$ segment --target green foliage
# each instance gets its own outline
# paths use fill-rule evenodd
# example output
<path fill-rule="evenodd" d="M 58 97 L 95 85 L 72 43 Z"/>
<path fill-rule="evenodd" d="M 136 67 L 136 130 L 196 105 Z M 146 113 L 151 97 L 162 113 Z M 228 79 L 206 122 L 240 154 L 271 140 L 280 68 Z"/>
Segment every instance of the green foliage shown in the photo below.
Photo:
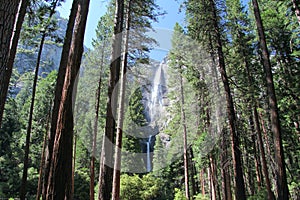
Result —
<path fill-rule="evenodd" d="M 31 91 L 30 86 L 31 79 L 26 79 L 31 75 L 22 75 L 25 79 L 23 87 L 15 99 L 9 99 L 6 103 L 2 126 L 0 132 L 2 137 L 0 139 L 1 152 L 0 157 L 1 167 L 0 194 L 3 194 L 2 197 L 16 196 L 18 193 L 21 181 L 21 173 L 23 156 L 23 152 L 22 150 L 25 143 L 25 137 L 26 125 L 28 117 L 28 112 L 31 98 L 30 95 Z M 28 173 L 28 180 L 27 187 L 28 197 L 31 197 L 36 194 L 38 175 L 38 171 L 40 163 L 41 148 L 42 146 L 44 136 L 49 119 L 50 110 L 52 103 L 57 72 L 54 71 L 45 78 L 40 80 L 38 83 L 36 97 L 37 100 L 34 109 L 34 114 L 32 130 L 31 144 L 30 159 Z"/>
<path fill-rule="evenodd" d="M 16 101 L 13 99 L 8 99 L 5 106 L 4 114 L 2 124 L 0 131 L 0 190 L 0 194 L 2 198 L 8 198 L 17 194 L 20 187 L 21 177 L 20 178 L 21 167 L 18 165 L 22 162 L 19 158 L 21 152 L 20 146 L 15 143 L 18 141 L 18 137 L 15 135 L 20 131 L 21 127 L 19 120 L 19 116 L 20 117 Z"/>
<path fill-rule="evenodd" d="M 250 200 L 263 200 L 267 199 L 267 192 L 265 188 L 262 188 L 258 193 L 253 196 L 251 196 L 247 199 Z"/>
<path fill-rule="evenodd" d="M 216 120 L 212 117 L 214 102 L 213 97 L 221 93 L 210 94 L 210 87 L 219 88 L 219 84 L 213 85 L 221 78 L 217 75 L 210 76 L 216 68 L 216 35 L 210 2 L 209 0 L 186 0 L 183 5 L 186 10 L 186 29 L 176 23 L 172 40 L 172 48 L 169 55 L 169 85 L 168 97 L 171 103 L 167 109 L 170 115 L 167 126 L 160 130 L 163 137 L 168 137 L 167 141 L 162 141 L 157 135 L 154 150 L 153 166 L 154 172 L 142 175 L 132 174 L 121 174 L 121 199 L 131 199 L 184 200 L 184 177 L 182 151 L 182 134 L 181 103 L 176 85 L 181 76 L 184 80 L 184 92 L 186 103 L 187 120 L 195 126 L 188 126 L 188 136 L 195 155 L 194 161 L 198 170 L 206 169 L 209 165 L 209 160 L 201 154 L 216 144 L 207 142 L 212 138 L 209 124 Z M 251 7 L 243 7 L 240 0 L 227 0 L 213 2 L 217 3 L 219 25 L 222 35 L 223 49 L 236 112 L 236 127 L 241 135 L 240 139 L 243 158 L 243 168 L 248 182 L 252 177 L 248 175 L 255 172 L 254 159 L 254 147 L 252 138 L 255 134 L 249 124 L 254 103 L 258 105 L 258 111 L 264 120 L 267 138 L 271 135 L 267 101 L 263 67 L 260 61 L 261 57 L 254 25 L 254 18 L 250 11 Z M 300 85 L 299 55 L 300 49 L 299 25 L 290 1 L 261 0 L 260 6 L 270 52 L 281 123 L 289 190 L 292 199 L 299 198 L 300 178 L 299 160 L 300 148 L 299 137 L 300 111 L 299 107 Z M 111 43 L 110 39 L 113 31 L 114 6 L 112 1 L 106 14 L 100 18 L 93 43 L 93 49 L 86 51 L 81 70 L 75 108 L 75 117 L 77 142 L 74 199 L 89 199 L 89 168 L 95 111 L 95 97 L 98 80 L 102 77 L 99 126 L 98 133 L 103 133 L 105 125 L 108 71 L 110 63 Z M 10 86 L 9 97 L 6 104 L 0 135 L 0 197 L 6 198 L 15 197 L 20 188 L 24 141 L 31 93 L 32 74 L 29 69 L 21 70 L 15 69 Z M 28 172 L 28 198 L 33 198 L 36 191 L 42 141 L 48 127 L 56 81 L 56 72 L 42 74 L 37 89 L 31 140 L 30 166 Z M 49 19 L 49 12 L 53 5 L 53 1 L 32 1 L 22 32 L 19 53 L 30 59 L 30 66 L 34 66 L 35 55 L 42 33 L 47 32 L 47 44 L 53 45 L 62 41 L 56 34 L 58 18 Z M 130 33 L 129 66 L 133 68 L 138 66 L 137 63 L 147 63 L 149 59 L 148 52 L 156 42 L 145 34 L 151 27 L 151 23 L 156 21 L 161 14 L 154 0 L 134 1 L 132 11 L 132 28 Z M 137 88 L 130 97 L 128 110 L 126 111 L 124 124 L 123 149 L 132 153 L 141 153 L 141 140 L 135 127 L 147 125 L 144 107 L 142 103 L 142 88 Z M 134 166 L 140 168 L 145 167 L 144 160 L 137 161 L 130 155 L 122 157 L 122 171 Z M 265 187 L 258 191 L 255 184 L 255 194 L 247 199 L 266 199 L 267 195 Z M 273 161 L 273 142 L 267 145 L 264 137 L 264 147 L 270 145 L 269 166 Z M 210 199 L 197 191 L 193 199 L 200 200 Z M 227 139 L 227 122 L 221 122 L 222 132 Z M 211 153 L 217 158 L 222 153 L 217 145 Z M 217 167 L 218 175 L 223 164 L 218 162 Z M 273 180 L 273 169 L 269 168 L 269 175 Z M 97 144 L 101 143 L 102 138 L 99 134 Z M 42 66 L 48 66 L 50 62 L 42 62 Z M 221 185 L 221 176 L 218 177 L 218 185 Z M 230 151 L 226 159 L 230 162 Z M 211 178 L 205 173 L 204 179 Z M 194 104 L 198 105 L 197 109 L 193 109 Z M 134 131 L 136 136 L 130 135 Z M 24 61 L 20 58 L 22 66 Z"/>
<path fill-rule="evenodd" d="M 195 200 L 209 200 L 210 198 L 206 195 L 204 195 L 200 193 L 198 194 L 195 196 L 194 195 Z"/>
<path fill-rule="evenodd" d="M 141 88 L 137 88 L 133 93 L 129 101 L 129 105 L 128 110 L 130 119 L 136 124 L 140 126 L 145 126 L 147 123 L 145 115 L 145 109 L 143 104 L 141 100 L 142 100 L 143 96 L 142 97 L 142 92 Z"/>
<path fill-rule="evenodd" d="M 120 198 L 126 200 L 145 200 L 158 199 L 159 197 L 160 183 L 160 179 L 156 178 L 152 174 L 148 174 L 141 177 L 137 175 L 136 174 L 132 176 L 126 174 L 122 174 L 124 175 L 121 175 L 121 185 Z"/>
<path fill-rule="evenodd" d="M 74 183 L 74 199 L 83 200 L 89 199 L 89 172 L 88 168 L 84 169 L 81 168 L 80 170 L 76 170 L 75 172 Z"/>
<path fill-rule="evenodd" d="M 175 188 L 175 195 L 174 200 L 186 200 L 186 198 L 184 193 L 185 192 L 177 188 Z"/>
<path fill-rule="evenodd" d="M 57 43 L 61 43 L 63 38 L 59 38 L 55 32 L 59 28 L 57 24 L 58 19 L 54 15 L 59 2 L 56 2 L 56 0 L 49 0 L 52 2 L 46 2 L 43 0 L 37 0 L 35 1 L 31 1 L 29 8 L 29 10 L 26 15 L 25 20 L 23 24 L 20 39 L 23 45 L 28 45 L 32 47 L 38 47 L 40 40 L 41 36 L 45 33 L 47 37 L 51 40 L 55 41 Z"/>
<path fill-rule="evenodd" d="M 291 197 L 291 199 L 297 199 L 300 195 L 300 183 L 298 182 L 292 182 L 288 185 Z"/>

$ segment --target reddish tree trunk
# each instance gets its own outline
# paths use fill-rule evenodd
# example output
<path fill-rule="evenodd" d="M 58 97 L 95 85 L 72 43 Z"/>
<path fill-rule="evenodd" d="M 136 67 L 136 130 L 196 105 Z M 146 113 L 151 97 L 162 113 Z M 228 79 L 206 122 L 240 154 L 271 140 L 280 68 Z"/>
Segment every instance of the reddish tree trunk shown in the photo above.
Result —
<path fill-rule="evenodd" d="M 252 1 L 256 22 L 262 54 L 263 65 L 265 70 L 268 95 L 272 130 L 274 139 L 275 153 L 276 186 L 279 200 L 285 200 L 289 199 L 289 193 L 287 183 L 284 155 L 282 141 L 281 129 L 280 124 L 278 109 L 277 102 L 274 85 L 273 81 L 273 77 L 271 63 L 269 57 L 269 53 L 267 47 L 263 25 L 257 0 L 252 0 Z"/>
<path fill-rule="evenodd" d="M 68 23 L 65 37 L 61 57 L 56 84 L 54 103 L 52 111 L 51 124 L 51 129 L 48 136 L 47 140 L 48 140 L 46 160 L 45 161 L 45 171 L 43 183 L 42 199 L 46 199 L 50 169 L 52 161 L 52 157 L 54 142 L 55 138 L 59 107 L 61 100 L 62 90 L 66 74 L 66 66 L 67 66 L 71 43 L 73 35 L 73 32 L 76 15 L 77 12 L 78 0 L 74 0 L 72 6 L 70 15 Z"/>
<path fill-rule="evenodd" d="M 229 119 L 229 123 L 231 139 L 232 151 L 232 158 L 234 172 L 235 184 L 235 193 L 236 199 L 242 200 L 246 200 L 246 196 L 245 189 L 242 166 L 240 146 L 239 135 L 237 131 L 235 126 L 236 120 L 234 107 L 231 92 L 227 75 L 225 66 L 225 62 L 222 48 L 221 35 L 219 28 L 218 20 L 215 2 L 211 0 L 210 4 L 213 16 L 213 21 L 215 30 L 217 46 L 218 61 L 219 69 L 223 83 L 226 96 L 227 107 L 227 111 Z"/>
<path fill-rule="evenodd" d="M 185 189 L 185 195 L 186 199 L 190 200 L 189 183 L 189 178 L 188 161 L 187 142 L 187 134 L 186 119 L 185 108 L 185 104 L 183 86 L 183 81 L 182 74 L 180 74 L 180 85 L 181 103 L 181 121 L 183 129 L 183 140 L 184 158 L 184 171 Z"/>
<path fill-rule="evenodd" d="M 72 37 L 71 46 L 67 62 L 65 75 L 63 74 L 58 74 L 58 76 L 63 76 L 64 80 L 62 88 L 61 99 L 59 103 L 58 117 L 57 118 L 54 144 L 53 149 L 51 167 L 50 169 L 46 199 L 48 200 L 61 199 L 73 199 L 72 188 L 72 164 L 73 142 L 73 124 L 74 126 L 73 117 L 73 93 L 76 89 L 75 82 L 80 67 L 82 54 L 83 54 L 83 43 L 89 4 L 90 0 L 73 0 L 77 2 L 75 3 L 76 13 L 76 19 L 74 25 L 74 29 Z"/>
<path fill-rule="evenodd" d="M 32 125 L 33 116 L 35 99 L 37 83 L 38 79 L 39 70 L 42 53 L 47 33 L 43 30 L 41 39 L 36 63 L 35 72 L 32 89 L 31 105 L 30 106 L 29 116 L 27 128 L 26 140 L 24 161 L 23 172 L 22 182 L 20 192 L 20 198 L 21 200 L 25 199 L 26 191 L 27 178 L 28 168 L 28 160 L 30 148 L 30 141 Z M 58 2 L 58 0 L 56 0 L 54 3 L 52 8 L 51 8 L 48 20 L 46 24 L 45 30 L 47 31 L 50 21 L 52 17 L 55 12 L 56 6 Z"/>
<path fill-rule="evenodd" d="M 271 200 L 275 199 L 274 195 L 271 188 L 271 184 L 270 182 L 268 168 L 265 154 L 263 141 L 262 138 L 261 130 L 259 122 L 259 119 L 256 106 L 254 106 L 254 111 L 253 116 L 254 114 L 255 127 L 256 127 L 258 143 L 261 156 L 262 164 L 263 171 L 265 179 L 267 192 L 268 192 L 268 199 Z"/>
<path fill-rule="evenodd" d="M 49 112 L 47 117 L 46 128 L 45 134 L 43 142 L 41 157 L 40 164 L 39 173 L 38 186 L 37 191 L 36 200 L 40 200 L 40 198 L 42 191 L 42 185 L 43 175 L 43 171 L 45 163 L 45 152 L 47 139 L 47 135 L 50 129 L 50 125 L 51 109 L 49 109 Z"/>
<path fill-rule="evenodd" d="M 213 156 L 211 153 L 208 158 L 209 160 L 210 175 L 211 191 L 211 195 L 212 193 L 211 198 L 213 200 L 217 200 L 218 198 L 217 193 L 217 189 L 216 172 L 216 167 L 214 161 Z"/>
<path fill-rule="evenodd" d="M 100 102 L 101 96 L 102 75 L 103 72 L 104 58 L 106 42 L 104 41 L 102 48 L 102 52 L 100 64 L 100 69 L 98 85 L 96 91 L 96 102 L 95 111 L 93 136 L 92 147 L 92 153 L 90 171 L 90 200 L 94 200 L 94 192 L 95 172 L 95 165 L 97 144 L 98 123 L 99 117 Z"/>
<path fill-rule="evenodd" d="M 227 138 L 225 133 L 222 134 L 221 143 L 221 152 L 220 156 L 221 164 L 221 168 L 222 186 L 222 199 L 227 200 L 232 200 L 231 183 L 231 181 L 229 169 L 229 164 L 227 148 Z"/>
<path fill-rule="evenodd" d="M 193 149 L 191 146 L 189 149 L 189 160 L 191 176 L 192 192 L 192 196 L 194 196 L 198 194 L 199 192 L 199 187 L 198 183 L 195 179 L 195 174 L 196 176 L 197 172 L 194 159 Z"/>
<path fill-rule="evenodd" d="M 129 0 L 128 3 L 126 21 L 126 32 L 123 43 L 124 43 L 124 51 L 122 61 L 120 90 L 119 95 L 118 122 L 116 138 L 115 155 L 113 179 L 112 200 L 119 200 L 120 198 L 120 185 L 121 165 L 121 158 L 122 140 L 123 130 L 122 132 L 123 127 L 124 115 L 124 101 L 126 89 L 126 76 L 125 78 L 126 73 L 128 57 L 128 49 L 129 33 L 130 29 L 131 13 L 131 0 Z"/>
<path fill-rule="evenodd" d="M 77 140 L 77 136 L 75 131 L 74 136 L 74 144 L 73 155 L 72 170 L 72 184 L 71 182 L 72 186 L 72 194 L 74 194 L 74 191 L 75 187 L 74 189 L 75 177 L 76 161 L 76 154 Z"/>
<path fill-rule="evenodd" d="M 1 126 L 2 118 L 9 85 L 10 78 L 12 73 L 13 65 L 16 53 L 17 47 L 21 29 L 24 19 L 26 11 L 27 5 L 29 4 L 29 0 L 0 0 L 0 39 L 1 37 L 0 44 L 0 101 L 0 128 Z"/>
<path fill-rule="evenodd" d="M 111 198 L 112 186 L 113 171 L 111 167 L 112 166 L 113 156 L 112 156 L 115 131 L 115 123 L 112 111 L 112 106 L 116 107 L 116 103 L 111 102 L 112 98 L 112 94 L 113 90 L 119 79 L 121 60 L 120 58 L 121 54 L 122 37 L 124 12 L 124 0 L 116 0 L 116 8 L 114 29 L 112 46 L 112 50 L 110 68 L 110 74 L 108 86 L 108 95 L 107 103 L 105 133 L 103 136 L 103 141 L 100 162 L 99 185 L 99 192 L 98 200 L 108 200 Z"/>
<path fill-rule="evenodd" d="M 33 115 L 35 99 L 36 89 L 38 79 L 38 75 L 41 57 L 43 47 L 46 35 L 47 34 L 43 33 L 42 38 L 40 44 L 35 71 L 34 79 L 33 83 L 32 92 L 31 103 L 30 107 L 28 123 L 27 128 L 26 141 L 24 155 L 24 162 L 23 171 L 22 182 L 20 190 L 20 198 L 21 200 L 25 200 L 26 190 L 27 177 L 28 169 L 28 162 L 30 143 L 31 134 L 32 124 Z"/>
<path fill-rule="evenodd" d="M 200 176 L 199 179 L 200 177 L 200 182 L 201 192 L 203 196 L 206 194 L 205 189 L 205 179 L 204 174 L 204 170 L 203 168 L 200 172 Z"/>

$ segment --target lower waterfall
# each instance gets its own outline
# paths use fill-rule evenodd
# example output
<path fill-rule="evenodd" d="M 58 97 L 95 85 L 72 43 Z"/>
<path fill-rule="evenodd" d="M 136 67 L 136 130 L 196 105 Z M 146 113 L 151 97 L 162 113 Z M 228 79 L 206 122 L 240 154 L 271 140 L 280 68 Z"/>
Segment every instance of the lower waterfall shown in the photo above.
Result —
<path fill-rule="evenodd" d="M 152 170 L 151 157 L 151 147 L 150 149 L 152 135 L 150 135 L 147 142 L 147 172 L 150 172 Z"/>
<path fill-rule="evenodd" d="M 152 67 L 152 76 L 149 80 L 149 82 L 144 91 L 143 89 L 143 95 L 145 99 L 144 104 L 145 114 L 148 124 L 149 131 L 151 129 L 147 135 L 147 137 L 143 139 L 144 143 L 144 150 L 146 154 L 145 165 L 147 172 L 151 172 L 153 167 L 152 164 L 153 152 L 155 137 L 159 132 L 159 127 L 161 126 L 163 113 L 164 113 L 164 109 L 163 100 L 166 94 L 166 84 L 164 66 L 164 61 L 158 65 Z"/>

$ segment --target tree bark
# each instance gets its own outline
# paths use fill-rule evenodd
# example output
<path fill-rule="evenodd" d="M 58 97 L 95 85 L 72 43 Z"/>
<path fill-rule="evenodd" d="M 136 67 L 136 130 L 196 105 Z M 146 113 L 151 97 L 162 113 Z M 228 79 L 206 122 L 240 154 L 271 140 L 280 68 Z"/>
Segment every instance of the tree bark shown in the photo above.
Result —
<path fill-rule="evenodd" d="M 58 117 L 57 118 L 54 144 L 53 149 L 51 166 L 49 176 L 46 200 L 63 199 L 73 199 L 72 188 L 72 164 L 73 142 L 73 127 L 74 123 L 73 118 L 73 92 L 76 91 L 75 81 L 80 68 L 81 60 L 83 52 L 83 45 L 85 29 L 89 6 L 89 0 L 73 0 L 76 1 L 74 8 L 76 8 L 76 19 L 74 25 L 74 29 L 71 42 L 71 46 L 67 62 L 65 74 L 58 74 L 58 76 L 63 76 L 64 80 L 62 88 L 61 99 L 59 103 Z"/>
<path fill-rule="evenodd" d="M 72 168 L 72 184 L 71 182 L 72 186 L 72 193 L 74 196 L 74 192 L 75 188 L 74 185 L 75 181 L 75 177 L 76 163 L 76 156 L 77 140 L 77 135 L 75 131 L 74 136 L 74 146 L 73 153 Z"/>
<path fill-rule="evenodd" d="M 271 185 L 269 177 L 269 172 L 268 168 L 265 154 L 263 141 L 262 138 L 261 130 L 259 122 L 258 111 L 257 113 L 257 108 L 258 107 L 254 106 L 253 112 L 255 124 L 257 135 L 258 143 L 261 156 L 262 164 L 263 171 L 266 184 L 266 188 L 268 193 L 268 199 L 271 200 L 275 199 L 274 195 L 271 188 Z"/>
<path fill-rule="evenodd" d="M 204 173 L 204 169 L 201 169 L 200 173 L 199 177 L 200 175 L 199 179 L 200 177 L 200 182 L 201 192 L 203 196 L 206 195 L 205 188 L 205 180 Z"/>
<path fill-rule="evenodd" d="M 221 164 L 221 168 L 222 186 L 222 199 L 227 200 L 232 200 L 231 183 L 230 173 L 228 167 L 229 169 L 229 160 L 226 158 L 228 158 L 227 145 L 228 144 L 227 139 L 225 132 L 224 132 L 221 137 L 221 152 L 220 156 Z"/>
<path fill-rule="evenodd" d="M 186 123 L 185 104 L 184 95 L 183 84 L 183 80 L 181 72 L 180 73 L 180 88 L 181 106 L 181 120 L 183 131 L 183 140 L 184 158 L 184 171 L 185 189 L 185 195 L 186 199 L 190 200 L 189 183 L 189 178 L 188 161 L 187 142 L 187 130 Z M 181 71 L 181 66 L 180 69 Z"/>
<path fill-rule="evenodd" d="M 254 157 L 255 169 L 256 174 L 257 190 L 260 191 L 261 189 L 261 184 L 262 186 L 261 180 L 261 176 L 260 169 L 261 163 L 258 155 L 259 151 L 257 151 L 257 142 L 256 144 L 257 138 L 255 134 L 255 126 L 252 114 L 252 109 L 250 106 L 249 110 L 250 112 L 249 121 L 251 132 L 251 139 Z M 250 93 L 253 94 L 252 92 L 251 90 Z M 252 100 L 253 98 L 254 100 L 253 95 L 252 96 Z M 252 186 L 253 184 L 254 186 L 254 181 L 253 182 Z M 249 86 L 250 87 L 251 87 L 250 83 Z M 251 167 L 250 165 L 249 167 Z M 254 177 L 252 178 L 254 179 Z"/>
<path fill-rule="evenodd" d="M 27 176 L 28 170 L 28 160 L 30 149 L 30 142 L 32 126 L 34 107 L 35 100 L 36 90 L 38 79 L 39 70 L 41 58 L 44 45 L 44 44 L 47 34 L 46 32 L 49 26 L 50 21 L 52 17 L 55 12 L 56 6 L 58 2 L 58 0 L 56 0 L 54 3 L 52 8 L 51 8 L 49 16 L 43 31 L 41 32 L 42 34 L 38 53 L 36 62 L 34 79 L 33 81 L 32 92 L 31 103 L 30 107 L 28 123 L 27 127 L 26 140 L 24 155 L 24 162 L 23 171 L 22 182 L 20 190 L 20 199 L 23 200 L 25 199 L 26 193 Z"/>
<path fill-rule="evenodd" d="M 216 200 L 218 199 L 217 195 L 217 191 L 216 174 L 215 164 L 214 161 L 213 156 L 211 153 L 208 158 L 209 162 L 210 173 L 210 177 L 211 181 L 210 180 L 211 186 L 211 200 Z"/>
<path fill-rule="evenodd" d="M 27 127 L 26 140 L 24 155 L 23 172 L 22 181 L 20 191 L 20 198 L 21 200 L 25 200 L 26 192 L 27 175 L 28 169 L 28 161 L 30 146 L 31 131 L 32 127 L 32 123 L 34 107 L 35 99 L 36 89 L 38 78 L 39 68 L 41 57 L 42 52 L 45 39 L 46 35 L 47 34 L 43 33 L 40 44 L 35 71 L 34 79 L 33 83 L 32 92 L 31 103 L 30 107 L 28 123 Z"/>
<path fill-rule="evenodd" d="M 263 65 L 265 70 L 267 87 L 268 96 L 270 112 L 272 130 L 273 134 L 275 150 L 276 177 L 276 186 L 279 200 L 285 200 L 289 199 L 289 193 L 287 183 L 284 155 L 282 141 L 282 136 L 279 117 L 277 102 L 274 85 L 273 78 L 272 69 L 266 42 L 265 36 L 264 29 L 257 0 L 252 0 L 255 18 L 259 37 L 260 45 L 262 52 Z"/>
<path fill-rule="evenodd" d="M 262 166 L 264 177 L 265 177 L 266 187 L 268 194 L 268 199 L 271 200 L 275 199 L 274 195 L 271 188 L 271 184 L 270 182 L 268 170 L 267 163 L 265 155 L 264 146 L 262 139 L 261 129 L 260 127 L 258 114 L 257 109 L 257 107 L 254 95 L 253 80 L 250 70 L 248 61 L 246 58 L 246 52 L 243 52 L 243 54 L 246 70 L 248 82 L 250 88 L 251 98 L 251 102 L 255 105 L 251 105 L 253 110 L 252 115 L 254 116 L 250 116 L 251 128 L 253 133 L 255 132 L 254 130 L 255 128 L 257 136 L 256 138 L 258 143 L 259 150 L 261 157 Z M 260 190 L 261 185 L 260 170 L 258 162 L 259 158 L 257 154 L 257 151 L 255 147 L 255 138 L 253 135 L 252 138 L 255 154 L 255 159 L 256 171 L 257 175 L 258 189 Z"/>
<path fill-rule="evenodd" d="M 95 177 L 95 165 L 96 155 L 95 157 L 97 146 L 97 139 L 98 127 L 99 113 L 100 105 L 101 93 L 102 77 L 104 61 L 104 51 L 106 43 L 105 44 L 105 40 L 102 47 L 102 52 L 100 64 L 100 70 L 98 84 L 96 91 L 96 103 L 95 108 L 94 127 L 93 132 L 92 151 L 91 161 L 90 170 L 90 200 L 94 200 L 94 187 Z"/>
<path fill-rule="evenodd" d="M 0 78 L 0 128 L 1 125 L 5 103 L 9 86 L 9 82 L 11 76 L 19 38 L 21 29 L 24 19 L 27 7 L 29 3 L 29 0 L 10 0 L 12 1 L 4 0 L 0 0 L 0 39 L 1 37 L 0 44 Z"/>
<path fill-rule="evenodd" d="M 121 160 L 122 138 L 122 133 L 124 117 L 124 101 L 126 89 L 126 73 L 128 57 L 128 46 L 131 17 L 131 5 L 132 1 L 130 0 L 128 2 L 126 21 L 126 26 L 125 24 L 126 31 L 124 39 L 124 51 L 122 61 L 121 74 L 119 98 L 118 119 L 116 139 L 114 168 L 113 175 L 113 177 L 112 200 L 119 200 L 120 198 L 120 186 L 121 164 Z"/>
<path fill-rule="evenodd" d="M 100 162 L 99 185 L 99 193 L 98 200 L 108 200 L 111 198 L 112 186 L 112 182 L 113 172 L 112 168 L 107 165 L 112 164 L 113 156 L 112 158 L 113 146 L 114 140 L 115 130 L 115 123 L 112 111 L 112 106 L 117 106 L 111 102 L 112 98 L 112 94 L 113 90 L 119 79 L 120 70 L 121 62 L 121 52 L 122 38 L 124 11 L 124 0 L 116 0 L 116 7 L 114 29 L 112 47 L 111 61 L 110 66 L 110 74 L 108 86 L 106 118 L 105 134 L 103 136 L 103 141 Z"/>
<path fill-rule="evenodd" d="M 40 165 L 39 173 L 38 186 L 37 191 L 36 200 L 40 200 L 41 195 L 42 191 L 43 171 L 45 163 L 45 154 L 47 139 L 47 135 L 50 129 L 50 124 L 51 111 L 51 107 L 50 107 L 47 118 L 46 127 L 46 129 L 43 143 L 41 156 Z M 51 101 L 52 103 L 52 100 Z"/>
<path fill-rule="evenodd" d="M 66 68 L 68 61 L 68 60 L 73 34 L 74 25 L 77 11 L 78 1 L 79 0 L 73 0 L 73 2 L 70 15 L 64 40 L 63 48 L 61 56 L 60 64 L 58 72 L 59 75 L 57 76 L 55 94 L 54 103 L 52 111 L 51 124 L 51 129 L 48 136 L 47 140 L 48 140 L 46 160 L 45 161 L 45 174 L 44 174 L 42 198 L 44 200 L 46 199 L 50 169 L 52 161 L 52 157 L 54 142 L 55 138 L 58 115 L 59 107 L 61 100 L 62 90 L 66 74 Z"/>
<path fill-rule="evenodd" d="M 213 16 L 214 29 L 216 36 L 218 60 L 219 70 L 221 74 L 222 79 L 226 96 L 227 107 L 227 111 L 229 119 L 229 123 L 231 139 L 233 164 L 235 183 L 235 193 L 236 199 L 242 200 L 246 200 L 246 196 L 245 189 L 243 174 L 241 159 L 241 152 L 239 146 L 240 146 L 239 135 L 237 131 L 235 126 L 236 120 L 234 106 L 228 79 L 225 66 L 225 62 L 222 47 L 221 34 L 219 28 L 218 20 L 217 15 L 216 6 L 214 1 L 210 0 L 210 4 Z"/>
<path fill-rule="evenodd" d="M 192 192 L 192 196 L 194 196 L 198 194 L 199 192 L 199 188 L 198 181 L 195 180 L 195 176 L 197 173 L 197 172 L 194 160 L 193 148 L 191 146 L 189 149 L 189 160 L 191 176 Z"/>

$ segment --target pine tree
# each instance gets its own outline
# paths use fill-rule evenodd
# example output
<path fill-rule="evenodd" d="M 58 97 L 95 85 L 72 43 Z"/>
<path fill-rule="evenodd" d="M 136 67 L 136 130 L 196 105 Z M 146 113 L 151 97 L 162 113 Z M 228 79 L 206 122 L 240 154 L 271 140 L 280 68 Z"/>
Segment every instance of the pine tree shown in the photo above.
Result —
<path fill-rule="evenodd" d="M 33 116 L 35 99 L 36 94 L 36 90 L 38 79 L 39 70 L 41 59 L 42 52 L 45 40 L 49 30 L 48 30 L 51 25 L 52 16 L 55 14 L 56 7 L 58 3 L 58 0 L 57 0 L 53 2 L 52 7 L 49 8 L 49 18 L 45 21 L 47 22 L 40 22 L 45 24 L 43 28 L 45 30 L 41 30 L 41 38 L 39 46 L 39 49 L 36 62 L 34 79 L 33 81 L 32 92 L 31 103 L 30 107 L 28 123 L 27 127 L 26 142 L 25 148 L 24 165 L 23 171 L 22 184 L 20 192 L 20 199 L 25 199 L 26 193 L 26 188 L 28 165 L 29 150 L 30 146 L 30 142 L 32 127 Z"/>
<path fill-rule="evenodd" d="M 121 165 L 121 160 L 122 140 L 123 134 L 124 112 L 125 108 L 124 107 L 125 102 L 126 82 L 126 74 L 128 58 L 128 43 L 130 31 L 131 11 L 132 2 L 129 0 L 127 3 L 126 11 L 125 28 L 125 33 L 123 41 L 123 46 L 124 52 L 122 58 L 121 75 L 119 93 L 119 101 L 118 114 L 117 129 L 116 138 L 115 155 L 114 166 L 112 192 L 112 199 L 117 200 L 121 199 L 120 198 L 120 187 Z"/>
<path fill-rule="evenodd" d="M 200 2 L 188 1 L 187 6 L 187 14 L 189 21 L 189 28 L 191 36 L 196 39 L 201 41 L 207 47 L 207 51 L 213 53 L 217 61 L 217 63 L 222 80 L 226 97 L 227 108 L 227 112 L 229 120 L 230 135 L 231 137 L 232 152 L 233 168 L 235 180 L 235 195 L 237 199 L 246 199 L 245 188 L 241 159 L 240 141 L 239 134 L 236 128 L 236 117 L 231 91 L 227 74 L 226 70 L 225 61 L 223 50 L 222 36 L 221 31 L 217 6 L 214 1 L 208 1 L 204 0 Z M 199 31 L 203 26 L 204 23 L 206 23 L 206 29 Z"/>
<path fill-rule="evenodd" d="M 289 199 L 289 195 L 286 176 L 285 162 L 284 157 L 282 141 L 281 129 L 279 117 L 277 101 L 275 91 L 272 72 L 272 68 L 267 47 L 263 24 L 261 19 L 260 12 L 258 4 L 256 0 L 252 0 L 253 8 L 256 21 L 260 44 L 260 47 L 262 51 L 262 55 L 263 65 L 265 70 L 267 87 L 269 100 L 270 112 L 272 126 L 272 130 L 274 139 L 275 150 L 276 172 L 276 181 L 277 187 L 278 199 L 282 200 L 285 199 Z"/>
<path fill-rule="evenodd" d="M 100 162 L 99 184 L 98 199 L 101 200 L 111 199 L 112 184 L 113 170 L 107 164 L 113 160 L 112 156 L 113 148 L 109 143 L 114 143 L 115 131 L 115 124 L 113 115 L 112 111 L 112 107 L 117 106 L 111 103 L 113 90 L 119 79 L 120 70 L 121 64 L 121 52 L 122 38 L 124 11 L 124 0 L 116 0 L 115 9 L 115 15 L 114 28 L 112 40 L 112 47 L 110 69 L 110 74 L 108 88 L 106 110 L 106 119 L 105 132 L 103 136 L 103 141 Z"/>
<path fill-rule="evenodd" d="M 48 185 L 46 199 L 71 199 L 73 198 L 71 181 L 72 183 L 72 163 L 73 141 L 73 91 L 76 90 L 75 80 L 80 68 L 82 53 L 83 55 L 83 45 L 84 35 L 89 6 L 89 0 L 81 0 L 75 1 L 72 8 L 76 10 L 76 16 L 74 24 L 74 31 L 72 35 L 70 50 L 66 67 L 66 74 L 58 74 L 58 77 L 64 76 L 65 78 L 61 91 L 61 99 L 59 103 L 59 107 L 57 121 L 55 129 L 55 142 L 53 148 L 52 161 L 49 176 L 49 183 Z M 55 90 L 60 90 L 58 86 Z M 71 21 L 73 18 L 69 17 Z"/>
<path fill-rule="evenodd" d="M 255 141 L 257 137 L 258 143 L 259 151 L 261 155 L 261 159 L 264 176 L 269 199 L 274 199 L 274 195 L 271 189 L 271 185 L 269 177 L 269 172 L 266 160 L 259 122 L 257 112 L 257 100 L 255 99 L 255 95 L 257 92 L 255 86 L 255 82 L 253 81 L 252 72 L 255 66 L 249 61 L 253 60 L 252 55 L 253 50 L 250 43 L 252 38 L 252 34 L 248 31 L 250 26 L 249 21 L 243 8 L 239 0 L 235 0 L 226 2 L 227 8 L 228 28 L 232 39 L 231 50 L 233 52 L 229 52 L 232 58 L 232 69 L 234 74 L 240 74 L 237 78 L 239 82 L 239 87 L 241 87 L 246 91 L 241 91 L 246 98 L 249 103 L 249 114 L 250 128 L 253 133 L 257 132 L 257 136 L 252 138 L 253 144 L 254 153 L 256 165 L 258 166 L 258 157 L 256 154 L 256 148 Z M 258 179 L 260 179 L 260 174 L 257 166 L 256 171 Z M 245 69 L 239 69 L 238 65 Z M 258 187 L 260 187 L 260 182 L 258 182 Z"/>
<path fill-rule="evenodd" d="M 8 89 L 13 67 L 13 64 L 15 57 L 22 24 L 24 20 L 26 9 L 29 3 L 29 0 L 15 0 L 11 1 L 1 0 L 0 4 L 1 6 L 0 11 L 1 9 L 1 24 L 3 24 L 0 29 L 1 47 L 1 52 L 0 57 L 1 61 L 0 66 L 0 128 L 1 126 L 2 118 Z"/>

